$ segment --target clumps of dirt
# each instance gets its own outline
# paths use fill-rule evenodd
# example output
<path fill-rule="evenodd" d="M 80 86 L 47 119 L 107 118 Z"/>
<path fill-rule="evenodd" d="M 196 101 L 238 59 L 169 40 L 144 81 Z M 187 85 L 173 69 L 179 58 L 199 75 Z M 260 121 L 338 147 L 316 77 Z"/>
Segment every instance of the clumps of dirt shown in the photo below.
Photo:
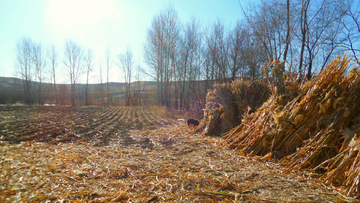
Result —
<path fill-rule="evenodd" d="M 154 111 L 144 107 L 126 107 L 124 106 L 103 108 L 105 107 L 81 107 L 77 108 L 57 106 L 24 106 L 20 107 L 6 106 L 0 110 L 0 145 L 20 143 L 24 141 L 30 141 L 45 142 L 55 144 L 62 142 L 74 142 L 87 140 L 97 146 L 105 146 L 109 144 L 109 140 L 114 136 L 121 135 L 124 139 L 124 143 L 132 145 L 133 141 L 128 135 L 128 130 L 140 130 L 154 128 L 165 125 L 171 124 L 170 120 L 155 113 L 160 111 Z M 166 111 L 166 108 L 162 110 Z"/>

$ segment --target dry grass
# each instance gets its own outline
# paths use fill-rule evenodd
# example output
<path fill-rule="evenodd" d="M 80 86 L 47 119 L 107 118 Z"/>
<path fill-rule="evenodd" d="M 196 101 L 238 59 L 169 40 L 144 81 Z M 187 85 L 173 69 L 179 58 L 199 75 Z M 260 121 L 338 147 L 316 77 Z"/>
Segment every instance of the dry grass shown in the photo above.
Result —
<path fill-rule="evenodd" d="M 169 117 L 175 116 L 173 111 L 169 111 L 167 107 L 165 106 L 156 106 L 154 105 L 150 107 L 150 111 L 160 117 L 166 118 Z"/>

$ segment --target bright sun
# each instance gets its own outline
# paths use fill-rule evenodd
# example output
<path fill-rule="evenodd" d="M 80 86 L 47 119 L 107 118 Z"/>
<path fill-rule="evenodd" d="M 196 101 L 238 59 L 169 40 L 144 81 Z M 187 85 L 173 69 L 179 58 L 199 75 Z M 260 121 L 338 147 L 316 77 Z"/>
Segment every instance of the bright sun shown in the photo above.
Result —
<path fill-rule="evenodd" d="M 100 1 L 94 0 L 54 0 L 49 3 L 46 12 L 46 17 L 50 23 L 57 27 L 60 30 L 66 31 L 70 31 L 80 25 L 97 23 L 103 19 L 112 16 L 116 13 L 114 7 L 114 0 L 104 0 Z"/>

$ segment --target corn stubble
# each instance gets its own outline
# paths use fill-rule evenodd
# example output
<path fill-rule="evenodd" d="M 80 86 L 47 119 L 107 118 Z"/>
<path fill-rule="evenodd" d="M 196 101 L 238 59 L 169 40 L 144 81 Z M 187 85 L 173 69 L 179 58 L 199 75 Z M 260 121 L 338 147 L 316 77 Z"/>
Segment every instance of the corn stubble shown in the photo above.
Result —
<path fill-rule="evenodd" d="M 245 114 L 241 124 L 224 134 L 223 140 L 229 148 L 239 150 L 246 154 L 270 156 L 281 159 L 281 164 L 290 169 L 311 169 L 322 174 L 322 180 L 325 184 L 335 186 L 345 190 L 347 195 L 355 196 L 359 194 L 360 160 L 359 154 L 360 146 L 360 76 L 359 67 L 348 71 L 349 61 L 345 56 L 336 59 L 311 80 L 300 86 L 292 74 L 282 75 L 271 82 L 272 95 L 257 111 L 251 114 Z M 271 64 L 274 75 L 282 68 L 280 63 Z"/>

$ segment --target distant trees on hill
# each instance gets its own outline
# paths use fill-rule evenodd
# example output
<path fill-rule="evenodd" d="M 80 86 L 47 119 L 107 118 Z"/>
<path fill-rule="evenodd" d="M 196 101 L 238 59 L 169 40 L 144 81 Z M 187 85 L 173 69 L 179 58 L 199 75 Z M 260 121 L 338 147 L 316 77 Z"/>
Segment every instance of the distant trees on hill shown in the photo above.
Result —
<path fill-rule="evenodd" d="M 17 42 L 16 47 L 16 61 L 15 65 L 17 68 L 18 73 L 21 77 L 23 84 L 22 83 L 24 94 L 24 102 L 27 104 L 33 104 L 37 103 L 40 104 L 44 104 L 44 97 L 42 93 L 42 83 L 44 79 L 44 71 L 46 64 L 46 55 L 45 50 L 41 43 L 35 42 L 29 38 L 23 38 Z M 38 82 L 36 87 L 34 82 Z"/>
<path fill-rule="evenodd" d="M 339 54 L 347 53 L 353 57 L 355 62 L 360 63 L 358 58 L 360 53 L 359 45 L 360 33 L 360 5 L 359 1 L 327 0 L 302 0 L 298 1 L 290 0 L 270 0 L 244 5 L 239 1 L 239 14 L 243 14 L 244 18 L 237 21 L 232 27 L 226 27 L 222 21 L 218 20 L 212 24 L 204 26 L 195 18 L 184 24 L 180 23 L 176 10 L 170 6 L 154 17 L 151 25 L 148 30 L 144 51 L 144 59 L 150 68 L 148 72 L 158 83 L 158 102 L 164 105 L 186 110 L 191 107 L 202 109 L 208 88 L 210 88 L 213 82 L 229 82 L 238 77 L 251 78 L 255 79 L 264 77 L 260 66 L 274 60 L 280 60 L 285 62 L 286 70 L 290 69 L 297 74 L 299 82 L 310 79 L 314 71 L 319 71 Z M 205 81 L 200 84 L 194 81 Z"/>
<path fill-rule="evenodd" d="M 263 77 L 262 65 L 274 60 L 281 60 L 285 62 L 285 69 L 297 73 L 299 82 L 310 79 L 313 72 L 319 71 L 338 54 L 348 53 L 360 66 L 359 56 L 360 32 L 360 2 L 351 0 L 270 0 L 246 5 L 239 3 L 239 15 L 244 16 L 231 26 L 226 26 L 220 19 L 208 25 L 204 25 L 195 17 L 184 23 L 180 22 L 177 11 L 171 7 L 166 8 L 153 17 L 151 24 L 147 30 L 143 53 L 143 59 L 148 68 L 137 68 L 130 47 L 126 52 L 117 54 L 116 64 L 121 73 L 118 77 L 126 83 L 124 94 L 117 92 L 113 92 L 109 81 L 113 59 L 109 48 L 105 54 L 106 70 L 106 94 L 102 94 L 104 90 L 102 84 L 93 89 L 86 88 L 77 90 L 76 85 L 82 75 L 86 73 L 86 83 L 89 83 L 90 73 L 95 65 L 93 51 L 85 49 L 71 40 L 67 40 L 61 50 L 51 45 L 47 52 L 42 44 L 29 38 L 21 38 L 16 45 L 16 65 L 17 71 L 22 80 L 23 99 L 25 104 L 43 104 L 46 99 L 58 104 L 71 101 L 71 105 L 88 105 L 92 104 L 111 105 L 121 104 L 132 105 L 146 104 L 145 97 L 153 103 L 162 105 L 181 110 L 190 109 L 204 109 L 207 91 L 215 82 L 222 83 L 227 83 L 240 77 L 255 79 Z M 131 86 L 135 75 L 139 81 L 142 74 L 152 77 L 156 82 L 156 94 L 144 94 L 145 90 L 141 83 Z M 70 86 L 56 86 L 57 74 L 64 74 L 68 75 Z M 45 79 L 53 84 L 50 89 L 44 88 L 43 83 Z M 102 75 L 101 63 L 95 66 L 100 67 L 99 82 L 102 83 Z M 155 96 L 155 102 L 148 95 Z M 67 69 L 57 69 L 61 66 Z M 45 77 L 49 72 L 51 76 Z"/>
<path fill-rule="evenodd" d="M 125 95 L 126 99 L 126 105 L 128 106 L 130 105 L 131 91 L 131 86 L 132 70 L 134 69 L 135 65 L 132 52 L 130 48 L 128 47 L 125 53 L 121 54 L 118 55 L 118 59 L 119 61 L 118 65 L 120 69 L 122 72 L 122 74 L 126 83 L 126 91 Z"/>

